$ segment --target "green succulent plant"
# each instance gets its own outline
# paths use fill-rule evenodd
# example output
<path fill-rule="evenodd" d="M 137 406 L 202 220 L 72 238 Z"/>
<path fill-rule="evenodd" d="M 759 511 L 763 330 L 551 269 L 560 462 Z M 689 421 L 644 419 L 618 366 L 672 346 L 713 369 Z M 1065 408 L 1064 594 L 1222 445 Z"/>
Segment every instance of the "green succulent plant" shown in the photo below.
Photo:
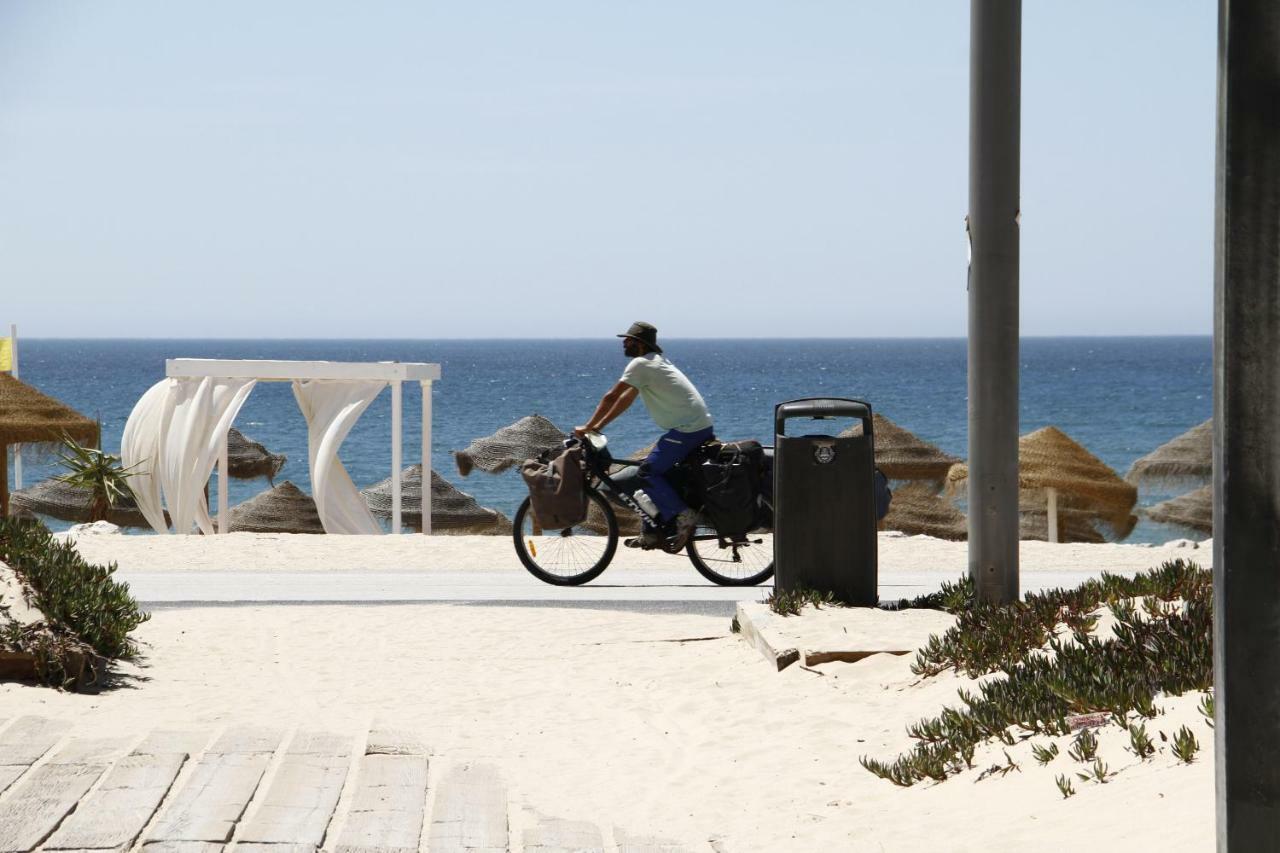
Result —
<path fill-rule="evenodd" d="M 58 452 L 58 458 L 66 471 L 54 479 L 89 492 L 91 499 L 89 514 L 89 522 L 105 520 L 109 512 L 128 492 L 127 478 L 141 472 L 132 469 L 138 466 L 123 467 L 119 456 L 81 445 L 64 432 Z"/>

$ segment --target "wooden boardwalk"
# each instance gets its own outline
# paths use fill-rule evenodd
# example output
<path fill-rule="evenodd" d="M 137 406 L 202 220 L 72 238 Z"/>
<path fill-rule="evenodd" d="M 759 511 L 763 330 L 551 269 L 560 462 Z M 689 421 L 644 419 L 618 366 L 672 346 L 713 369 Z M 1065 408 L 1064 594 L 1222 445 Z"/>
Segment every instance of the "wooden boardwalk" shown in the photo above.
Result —
<path fill-rule="evenodd" d="M 538 816 L 518 808 L 497 767 L 483 762 L 450 762 L 430 751 L 410 733 L 384 729 L 352 733 L 233 726 L 221 731 L 156 730 L 141 738 L 70 738 L 68 721 L 29 716 L 0 722 L 0 853 L 225 853 L 612 853 L 702 853 L 711 847 L 689 848 L 661 838 L 634 835 L 609 825 Z"/>

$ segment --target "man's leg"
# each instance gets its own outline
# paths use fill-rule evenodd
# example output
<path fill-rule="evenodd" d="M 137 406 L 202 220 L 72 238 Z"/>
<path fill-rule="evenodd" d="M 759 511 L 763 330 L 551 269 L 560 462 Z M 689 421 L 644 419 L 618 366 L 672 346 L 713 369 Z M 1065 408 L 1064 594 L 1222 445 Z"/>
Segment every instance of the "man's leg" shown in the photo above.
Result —
<path fill-rule="evenodd" d="M 683 433 L 672 429 L 662 436 L 639 469 L 644 490 L 658 508 L 661 520 L 665 522 L 672 520 L 688 507 L 672 486 L 668 483 L 663 475 L 689 455 L 694 450 L 713 435 L 713 429 L 709 428 L 693 433 Z"/>

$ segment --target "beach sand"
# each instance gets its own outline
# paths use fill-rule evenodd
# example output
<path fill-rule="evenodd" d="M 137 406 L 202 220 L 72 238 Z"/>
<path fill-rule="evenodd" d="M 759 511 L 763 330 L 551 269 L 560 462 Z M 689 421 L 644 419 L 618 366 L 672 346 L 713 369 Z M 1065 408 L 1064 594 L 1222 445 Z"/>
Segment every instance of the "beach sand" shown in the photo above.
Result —
<path fill-rule="evenodd" d="M 1147 724 L 1162 751 L 1144 763 L 1123 749 L 1126 738 L 1114 724 L 1101 730 L 1099 753 L 1115 776 L 1105 785 L 1075 779 L 1076 795 L 1064 801 L 1053 778 L 1085 769 L 1067 757 L 1068 738 L 1058 738 L 1061 753 L 1047 768 L 1036 765 L 1028 741 L 1007 749 L 1018 770 L 976 781 L 982 768 L 1007 762 L 998 744 L 979 750 L 974 769 L 942 783 L 899 788 L 872 775 L 857 763 L 861 755 L 887 760 L 912 746 L 904 727 L 956 701 L 956 688 L 972 683 L 949 674 L 921 682 L 909 672 L 910 657 L 874 656 L 858 663 L 774 671 L 730 628 L 728 617 L 585 608 L 427 604 L 364 606 L 241 606 L 159 610 L 137 632 L 146 652 L 134 680 L 95 696 L 10 684 L 0 685 L 2 715 L 33 713 L 72 719 L 79 733 L 142 733 L 160 727 L 212 728 L 242 722 L 311 727 L 356 734 L 375 723 L 415 730 L 431 745 L 434 779 L 453 763 L 482 757 L 498 764 L 519 809 L 673 839 L 701 851 L 994 850 L 1070 849 L 1191 851 L 1213 846 L 1213 734 L 1195 709 L 1200 694 L 1156 700 L 1165 713 Z M 85 536 L 80 547 L 91 560 L 114 559 L 129 568 L 288 568 L 303 569 L 510 568 L 513 561 L 505 538 L 469 537 L 267 537 L 233 534 L 221 538 Z M 1172 555 L 1208 558 L 1206 548 L 1023 544 L 1024 568 L 1145 569 Z M 930 568 L 964 571 L 964 545 L 887 536 L 882 553 L 885 572 Z M 1185 722 L 1204 745 L 1193 765 L 1180 765 L 1157 733 L 1171 736 Z"/>
<path fill-rule="evenodd" d="M 417 731 L 438 757 L 433 776 L 451 763 L 480 757 L 496 762 L 522 809 L 675 839 L 694 849 L 740 851 L 1125 849 L 1178 851 L 1210 849 L 1213 837 L 1212 734 L 1194 710 L 1198 694 L 1158 702 L 1167 712 L 1147 725 L 1153 734 L 1189 724 L 1205 746 L 1194 765 L 1179 765 L 1167 747 L 1145 764 L 1123 750 L 1119 728 L 1102 729 L 1100 755 L 1117 775 L 1105 785 L 1075 781 L 1077 795 L 1064 801 L 1054 783 L 1055 775 L 1084 769 L 1066 756 L 1069 740 L 1060 738 L 1061 755 L 1047 768 L 1036 766 L 1027 743 L 1008 749 L 1020 769 L 976 783 L 977 769 L 941 783 L 901 789 L 871 775 L 857 763 L 861 755 L 887 759 L 910 746 L 904 726 L 953 702 L 962 680 L 950 675 L 919 682 L 909 671 L 910 658 L 879 655 L 861 662 L 773 672 L 719 617 L 552 608 L 419 605 L 411 606 L 275 606 L 161 610 L 138 631 L 147 648 L 139 682 L 93 696 L 8 684 L 0 686 L 4 714 L 36 713 L 73 719 L 80 734 L 142 733 L 157 727 L 211 728 L 240 722 L 311 727 L 357 733 L 374 722 Z M 979 750 L 977 768 L 1006 763 L 1000 747 Z"/>

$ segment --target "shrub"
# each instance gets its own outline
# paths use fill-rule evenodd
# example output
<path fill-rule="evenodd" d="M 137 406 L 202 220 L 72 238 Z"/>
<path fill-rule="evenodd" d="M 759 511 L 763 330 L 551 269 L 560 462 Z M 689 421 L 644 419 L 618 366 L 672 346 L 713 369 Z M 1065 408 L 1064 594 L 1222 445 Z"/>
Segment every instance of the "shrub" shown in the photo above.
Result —
<path fill-rule="evenodd" d="M 961 690 L 962 709 L 945 708 L 938 718 L 914 723 L 907 732 L 920 743 L 891 763 L 862 759 L 866 769 L 901 786 L 925 779 L 942 780 L 966 767 L 975 745 L 997 739 L 1010 746 L 1015 741 L 1010 729 L 1054 736 L 1070 734 L 1069 715 L 1103 711 L 1123 720 L 1130 711 L 1153 717 L 1155 695 L 1208 689 L 1212 681 L 1212 574 L 1194 564 L 1176 560 L 1131 579 L 1106 574 L 1071 591 L 1053 590 L 1004 607 L 980 604 L 961 612 L 955 626 L 941 637 L 932 636 L 912 669 L 926 678 L 953 667 L 972 677 L 1000 671 L 1007 677 L 983 681 L 977 695 Z M 1105 643 L 1087 632 L 1090 614 L 1105 600 L 1116 617 L 1112 640 Z M 1073 758 L 1096 761 L 1096 740 L 1082 734 L 1073 746 Z M 1131 602 L 1141 595 L 1164 601 L 1182 600 L 1181 608 L 1149 602 L 1141 614 Z M 1175 750 L 1184 761 L 1190 761 L 1199 745 L 1185 735 Z M 1060 639 L 1053 632 L 1060 622 L 1073 628 L 1071 642 Z M 1095 766 L 1093 778 L 1104 782 L 1108 771 Z"/>
<path fill-rule="evenodd" d="M 38 672 L 50 683 L 62 683 L 72 655 L 82 653 L 107 659 L 133 657 L 138 651 L 129 634 L 150 616 L 139 609 L 126 584 L 112 578 L 117 565 L 100 566 L 87 563 L 69 542 L 57 542 L 47 528 L 40 523 L 11 518 L 0 520 L 0 560 L 12 568 L 29 590 L 30 603 L 44 613 L 45 621 L 34 633 L 11 626 L 2 638 L 10 649 L 36 652 Z"/>

